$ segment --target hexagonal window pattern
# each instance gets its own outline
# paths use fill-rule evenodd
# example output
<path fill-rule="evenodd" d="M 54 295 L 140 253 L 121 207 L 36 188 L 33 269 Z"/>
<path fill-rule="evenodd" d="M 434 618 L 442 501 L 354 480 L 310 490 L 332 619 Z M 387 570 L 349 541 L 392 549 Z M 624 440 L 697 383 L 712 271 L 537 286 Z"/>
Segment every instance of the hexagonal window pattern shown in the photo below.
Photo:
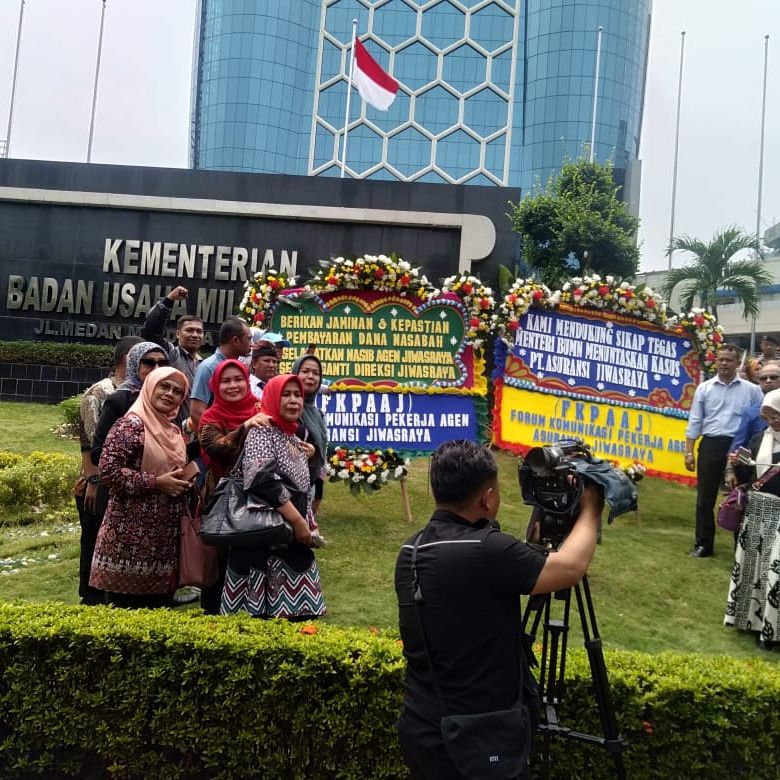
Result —
<path fill-rule="evenodd" d="M 406 177 L 412 176 L 417 171 L 430 165 L 431 159 L 431 141 L 417 129 L 410 127 L 388 139 L 388 145 L 387 162 Z"/>
<path fill-rule="evenodd" d="M 397 46 L 415 35 L 416 29 L 417 11 L 401 0 L 390 0 L 386 4 L 376 9 L 374 13 L 373 32 L 384 41 L 393 46 Z"/>
<path fill-rule="evenodd" d="M 486 144 L 485 161 L 484 168 L 500 179 L 503 179 L 504 172 L 503 172 L 506 155 L 506 135 L 501 135 Z"/>
<path fill-rule="evenodd" d="M 410 104 L 410 98 L 406 93 L 399 89 L 394 101 L 387 111 L 380 111 L 367 105 L 366 108 L 366 115 L 374 125 L 380 128 L 383 132 L 388 133 L 409 120 Z M 360 101 L 359 95 L 354 92 L 354 96 Z"/>
<path fill-rule="evenodd" d="M 507 112 L 508 106 L 506 101 L 491 89 L 486 88 L 479 91 L 465 100 L 464 121 L 471 129 L 483 136 L 489 135 L 505 127 L 507 123 Z"/>
<path fill-rule="evenodd" d="M 439 48 L 443 49 L 459 41 L 464 37 L 465 27 L 465 14 L 447 0 L 443 0 L 434 6 L 427 8 L 423 11 L 422 28 L 422 35 Z"/>
<path fill-rule="evenodd" d="M 460 179 L 479 167 L 480 143 L 470 136 L 464 130 L 459 129 L 437 142 L 436 159 L 436 166 L 455 179 Z"/>
<path fill-rule="evenodd" d="M 491 74 L 490 79 L 492 83 L 505 92 L 509 92 L 510 86 L 513 51 L 510 49 L 502 53 L 493 57 L 491 63 Z"/>
<path fill-rule="evenodd" d="M 390 171 L 385 168 L 381 168 L 369 174 L 366 178 L 373 180 L 390 181 L 398 181 L 398 177 Z"/>
<path fill-rule="evenodd" d="M 438 184 L 445 183 L 449 183 L 447 179 L 440 174 L 434 171 L 430 171 L 422 176 L 414 180 L 423 183 L 434 183 Z"/>
<path fill-rule="evenodd" d="M 382 149 L 383 141 L 379 134 L 364 125 L 360 125 L 349 130 L 346 160 L 347 167 L 359 175 L 382 161 Z"/>
<path fill-rule="evenodd" d="M 470 31 L 470 38 L 489 51 L 492 51 L 513 40 L 514 22 L 513 16 L 496 4 L 492 3 L 474 13 L 471 18 Z"/>
<path fill-rule="evenodd" d="M 464 44 L 444 55 L 443 74 L 443 79 L 460 92 L 465 92 L 484 82 L 486 77 L 486 59 L 482 54 L 468 44 Z"/>
<path fill-rule="evenodd" d="M 484 174 L 478 174 L 470 178 L 463 182 L 472 185 L 477 185 L 495 187 L 497 183 L 493 180 Z"/>
<path fill-rule="evenodd" d="M 331 125 L 336 128 L 341 128 L 344 124 L 346 101 L 346 95 L 347 85 L 346 80 L 342 80 L 321 91 L 320 92 L 318 106 L 318 116 Z M 352 110 L 350 110 L 351 118 L 358 115 Z M 353 102 L 353 107 L 357 101 L 358 105 L 360 100 Z"/>
<path fill-rule="evenodd" d="M 318 167 L 333 160 L 337 160 L 339 151 L 336 145 L 336 135 L 322 125 L 318 124 L 316 128 L 315 138 L 314 161 L 314 167 Z"/>
<path fill-rule="evenodd" d="M 438 55 L 418 41 L 396 52 L 394 66 L 395 66 L 394 77 L 408 88 L 414 90 L 419 89 L 434 80 L 436 75 Z"/>
<path fill-rule="evenodd" d="M 358 19 L 358 31 L 367 29 L 369 13 L 368 9 L 357 0 L 336 0 L 327 8 L 325 19 L 325 30 L 332 35 L 341 43 L 350 46 L 352 38 L 352 19 Z"/>
<path fill-rule="evenodd" d="M 325 39 L 323 42 L 320 84 L 324 83 L 342 73 L 342 69 L 341 65 L 342 59 L 342 49 Z"/>
<path fill-rule="evenodd" d="M 458 122 L 459 99 L 438 85 L 417 96 L 415 109 L 414 120 L 432 133 L 440 133 Z"/>

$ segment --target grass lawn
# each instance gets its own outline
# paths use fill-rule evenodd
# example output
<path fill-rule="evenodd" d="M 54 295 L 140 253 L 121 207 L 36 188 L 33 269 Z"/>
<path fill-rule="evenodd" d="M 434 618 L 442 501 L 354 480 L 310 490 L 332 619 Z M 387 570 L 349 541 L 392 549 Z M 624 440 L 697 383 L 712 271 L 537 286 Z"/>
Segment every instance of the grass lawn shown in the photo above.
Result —
<path fill-rule="evenodd" d="M 723 627 L 722 622 L 734 541 L 729 534 L 717 531 L 715 558 L 693 560 L 687 556 L 693 540 L 694 489 L 648 478 L 639 484 L 640 510 L 634 515 L 624 515 L 603 530 L 603 539 L 590 570 L 589 577 L 601 633 L 607 648 L 632 649 L 653 653 L 669 650 L 780 660 L 780 652 L 759 652 L 752 636 Z M 374 496 L 354 498 L 342 484 L 327 485 L 319 522 L 330 545 L 317 553 L 329 612 L 326 621 L 336 624 L 390 628 L 397 626 L 393 580 L 394 564 L 399 545 L 426 521 L 433 504 L 427 485 L 427 459 L 412 462 L 409 488 L 415 522 L 410 526 L 404 521 L 399 484 L 391 483 Z M 8 600 L 77 602 L 78 524 L 74 508 L 68 508 L 31 525 L 0 524 L 0 598 Z M 1 403 L 0 412 L 1 449 L 22 452 L 37 450 L 78 452 L 77 442 L 60 439 L 49 431 L 60 421 L 55 406 Z M 514 457 L 499 452 L 503 501 L 499 516 L 505 531 L 522 536 L 530 511 L 519 499 Z M 579 619 L 573 610 L 574 646 L 579 646 Z"/>

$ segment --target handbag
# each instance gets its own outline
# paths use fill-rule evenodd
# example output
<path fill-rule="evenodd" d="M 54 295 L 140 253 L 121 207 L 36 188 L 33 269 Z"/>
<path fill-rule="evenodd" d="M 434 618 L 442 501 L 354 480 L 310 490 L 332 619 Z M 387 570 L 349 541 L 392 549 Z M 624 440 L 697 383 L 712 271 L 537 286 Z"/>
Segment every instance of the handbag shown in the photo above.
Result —
<path fill-rule="evenodd" d="M 729 492 L 719 507 L 717 517 L 717 525 L 726 531 L 735 532 L 739 531 L 746 507 L 747 503 L 747 490 L 745 485 L 738 485 Z"/>
<path fill-rule="evenodd" d="M 724 530 L 734 533 L 739 532 L 748 501 L 748 489 L 758 491 L 780 471 L 780 464 L 770 468 L 758 479 L 751 484 L 747 483 L 734 487 L 719 506 L 717 517 L 717 525 Z"/>
<path fill-rule="evenodd" d="M 200 532 L 200 537 L 205 544 L 220 548 L 242 548 L 264 546 L 284 546 L 293 541 L 293 531 L 291 526 L 279 512 L 265 505 L 251 495 L 235 477 L 222 477 L 218 483 L 214 491 L 203 508 Z"/>
<path fill-rule="evenodd" d="M 510 709 L 471 714 L 445 715 L 440 720 L 441 735 L 448 756 L 461 775 L 470 780 L 510 780 L 517 777 L 525 770 L 532 743 L 532 728 L 528 709 L 523 702 L 522 672 L 519 698 Z M 419 533 L 414 542 L 411 561 L 414 601 L 424 648 L 432 681 L 442 712 L 446 712 L 447 707 L 435 673 L 422 621 L 421 606 L 424 602 L 416 568 L 418 545 L 423 532 Z"/>
<path fill-rule="evenodd" d="M 199 534 L 201 523 L 201 518 L 187 513 L 181 519 L 179 555 L 179 575 L 178 586 L 185 586 L 208 587 L 215 584 L 219 578 L 219 552 L 212 546 L 204 544 Z"/>

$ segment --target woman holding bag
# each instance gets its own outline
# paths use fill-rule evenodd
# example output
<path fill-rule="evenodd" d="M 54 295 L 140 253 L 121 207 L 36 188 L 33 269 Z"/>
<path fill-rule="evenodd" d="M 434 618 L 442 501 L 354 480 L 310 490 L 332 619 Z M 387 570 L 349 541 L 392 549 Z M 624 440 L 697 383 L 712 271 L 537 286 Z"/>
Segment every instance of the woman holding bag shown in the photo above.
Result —
<path fill-rule="evenodd" d="M 232 471 L 232 476 L 243 481 L 244 486 L 253 485 L 253 494 L 278 511 L 293 528 L 294 542 L 281 549 L 262 547 L 230 550 L 220 612 L 224 614 L 244 611 L 256 617 L 281 617 L 289 619 L 311 619 L 324 614 L 325 608 L 317 565 L 311 548 L 312 536 L 307 519 L 310 484 L 307 450 L 295 434 L 303 411 L 304 391 L 300 379 L 292 375 L 281 375 L 271 378 L 264 389 L 260 410 L 271 419 L 270 427 L 252 427 L 247 434 L 242 458 Z"/>
<path fill-rule="evenodd" d="M 138 396 L 125 415 L 115 423 L 105 440 L 99 463 L 100 478 L 109 488 L 108 506 L 97 538 L 91 569 L 90 586 L 106 591 L 108 603 L 127 608 L 169 606 L 178 581 L 180 521 L 187 509 L 187 494 L 192 484 L 184 476 L 186 449 L 181 430 L 174 422 L 188 389 L 188 381 L 183 373 L 170 367 L 154 369 L 145 380 Z"/>
<path fill-rule="evenodd" d="M 220 478 L 228 475 L 235 464 L 242 450 L 247 434 L 252 428 L 270 424 L 269 418 L 260 412 L 260 401 L 251 393 L 248 369 L 238 360 L 228 359 L 218 364 L 209 382 L 214 402 L 201 416 L 198 433 L 202 455 L 208 469 L 202 499 L 206 502 Z M 207 614 L 218 614 L 225 576 L 226 559 L 220 555 L 219 566 L 219 576 L 217 582 L 201 589 L 201 606 Z"/>
<path fill-rule="evenodd" d="M 761 415 L 767 423 L 768 428 L 749 443 L 754 465 L 738 472 L 739 482 L 759 482 L 757 489 L 747 491 L 747 505 L 740 529 L 736 535 L 735 558 L 731 576 L 724 623 L 743 630 L 757 632 L 758 645 L 763 649 L 769 649 L 780 640 L 780 502 L 780 466 L 780 434 L 780 388 L 767 393 L 762 401 Z"/>

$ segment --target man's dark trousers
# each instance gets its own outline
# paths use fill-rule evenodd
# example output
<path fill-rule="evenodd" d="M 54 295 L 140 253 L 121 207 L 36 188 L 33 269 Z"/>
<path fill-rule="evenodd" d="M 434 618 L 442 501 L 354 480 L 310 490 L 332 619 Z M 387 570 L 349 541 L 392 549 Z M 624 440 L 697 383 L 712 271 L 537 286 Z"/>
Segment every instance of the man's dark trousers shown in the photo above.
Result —
<path fill-rule="evenodd" d="M 698 449 L 697 478 L 698 482 L 696 504 L 696 535 L 695 544 L 702 547 L 709 553 L 713 552 L 715 531 L 714 509 L 722 479 L 732 437 L 726 436 L 703 436 Z"/>

